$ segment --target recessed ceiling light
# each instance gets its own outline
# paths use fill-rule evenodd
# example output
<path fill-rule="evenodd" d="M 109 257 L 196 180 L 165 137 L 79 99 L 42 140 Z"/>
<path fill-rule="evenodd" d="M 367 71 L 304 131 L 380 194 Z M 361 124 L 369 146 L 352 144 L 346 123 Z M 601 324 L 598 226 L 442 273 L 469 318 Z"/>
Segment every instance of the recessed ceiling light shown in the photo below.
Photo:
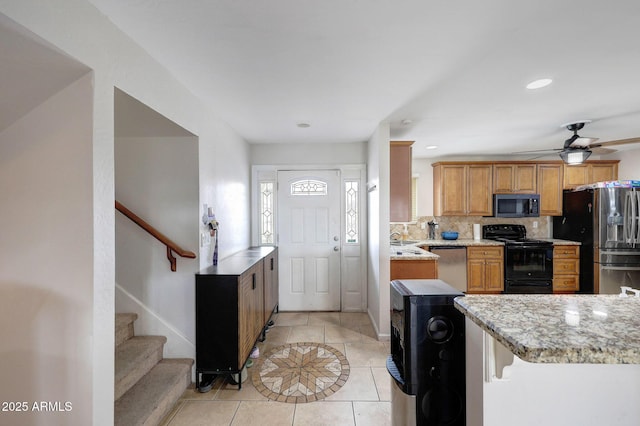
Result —
<path fill-rule="evenodd" d="M 431 150 L 436 149 L 439 147 L 435 145 L 430 145 L 426 147 L 427 150 Z"/>
<path fill-rule="evenodd" d="M 547 86 L 552 83 L 552 79 L 548 78 L 545 78 L 541 79 L 535 80 L 527 84 L 526 88 L 532 90 L 542 88 Z"/>
<path fill-rule="evenodd" d="M 409 125 L 413 123 L 413 121 L 409 119 L 404 119 L 401 121 L 402 125 L 406 125 L 405 126 Z"/>
<path fill-rule="evenodd" d="M 309 128 L 310 126 L 310 124 L 305 122 L 299 122 L 301 123 L 297 123 L 297 127 L 302 128 Z"/>

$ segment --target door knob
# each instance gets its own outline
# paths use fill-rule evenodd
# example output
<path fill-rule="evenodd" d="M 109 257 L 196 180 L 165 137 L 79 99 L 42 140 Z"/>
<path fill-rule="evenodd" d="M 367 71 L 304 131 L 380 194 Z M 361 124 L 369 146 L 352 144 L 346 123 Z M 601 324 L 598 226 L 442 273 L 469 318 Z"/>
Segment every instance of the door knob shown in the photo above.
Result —
<path fill-rule="evenodd" d="M 334 246 L 333 250 L 337 252 L 338 250 L 339 252 L 339 247 L 338 246 Z"/>
<path fill-rule="evenodd" d="M 334 241 L 338 241 L 339 239 L 339 237 L 337 236 L 335 236 L 333 237 Z"/>

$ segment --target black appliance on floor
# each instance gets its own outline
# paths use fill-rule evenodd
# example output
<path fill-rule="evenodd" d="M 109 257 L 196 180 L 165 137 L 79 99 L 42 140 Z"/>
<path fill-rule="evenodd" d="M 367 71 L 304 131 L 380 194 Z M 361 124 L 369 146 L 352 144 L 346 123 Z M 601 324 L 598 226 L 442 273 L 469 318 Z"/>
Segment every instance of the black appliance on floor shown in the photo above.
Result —
<path fill-rule="evenodd" d="M 556 238 L 580 242 L 580 293 L 620 294 L 620 286 L 628 286 L 638 288 L 640 284 L 640 189 L 638 180 L 617 182 L 614 187 L 603 187 L 595 183 L 592 188 L 584 188 L 576 191 L 568 190 L 563 191 L 563 216 L 553 218 L 553 236 Z"/>
<path fill-rule="evenodd" d="M 453 306 L 453 299 L 464 294 L 440 280 L 396 280 L 391 282 L 391 353 L 387 360 L 387 368 L 394 380 L 392 387 L 392 425 L 465 425 L 466 382 L 465 373 L 465 323 L 463 314 Z"/>
<path fill-rule="evenodd" d="M 483 238 L 503 242 L 504 246 L 504 276 L 505 282 L 504 293 L 511 294 L 549 294 L 553 292 L 553 242 L 527 238 L 525 226 L 516 224 L 483 225 Z"/>

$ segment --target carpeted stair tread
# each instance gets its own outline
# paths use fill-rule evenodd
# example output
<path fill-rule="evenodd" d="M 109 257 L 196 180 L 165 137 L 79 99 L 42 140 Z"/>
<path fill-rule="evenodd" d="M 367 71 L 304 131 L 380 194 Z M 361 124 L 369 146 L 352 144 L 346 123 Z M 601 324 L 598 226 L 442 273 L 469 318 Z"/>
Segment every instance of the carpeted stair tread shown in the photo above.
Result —
<path fill-rule="evenodd" d="M 157 364 L 115 403 L 114 422 L 116 426 L 157 425 L 169 413 L 191 382 L 191 369 L 194 361 L 190 359 L 164 359 Z"/>
<path fill-rule="evenodd" d="M 121 344 L 130 338 L 134 336 L 134 328 L 133 323 L 138 317 L 138 315 L 134 313 L 117 313 L 115 320 L 115 345 L 117 346 Z"/>
<path fill-rule="evenodd" d="M 163 347 L 166 342 L 166 337 L 162 336 L 135 336 L 116 347 L 115 356 L 115 379 L 114 400 L 118 399 L 161 360 L 163 355 Z"/>

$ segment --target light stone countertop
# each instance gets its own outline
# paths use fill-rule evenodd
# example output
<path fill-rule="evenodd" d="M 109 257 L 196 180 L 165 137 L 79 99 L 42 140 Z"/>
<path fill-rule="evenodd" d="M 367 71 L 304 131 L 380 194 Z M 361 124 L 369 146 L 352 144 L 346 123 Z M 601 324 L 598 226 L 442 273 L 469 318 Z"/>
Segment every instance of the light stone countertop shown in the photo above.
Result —
<path fill-rule="evenodd" d="M 425 246 L 475 246 L 482 245 L 504 246 L 504 243 L 493 240 L 483 239 L 478 240 L 472 239 L 458 239 L 454 240 L 436 239 L 430 240 L 422 240 L 416 245 Z"/>
<path fill-rule="evenodd" d="M 396 246 L 394 245 L 390 246 L 390 260 L 437 260 L 440 256 L 420 248 L 415 244 L 410 244 L 412 245 Z"/>
<path fill-rule="evenodd" d="M 426 239 L 424 240 L 420 240 L 412 243 L 408 243 L 403 245 L 392 245 L 392 247 L 405 247 L 428 246 L 466 246 L 483 245 L 504 246 L 504 242 L 499 242 L 494 240 L 484 239 L 477 240 L 473 239 L 458 239 L 454 240 L 436 239 Z"/>
<path fill-rule="evenodd" d="M 466 295 L 455 299 L 455 307 L 520 358 L 528 362 L 541 363 L 629 364 L 640 364 L 640 297 L 620 297 L 616 295 Z"/>
<path fill-rule="evenodd" d="M 454 240 L 436 239 L 429 240 L 427 239 L 401 245 L 390 245 L 390 260 L 414 260 L 437 259 L 440 257 L 419 247 L 425 246 L 429 247 L 438 246 L 504 246 L 503 242 L 486 239 L 474 240 L 476 239 L 458 239 Z M 580 242 L 571 241 L 551 238 L 535 238 L 540 240 L 553 242 L 554 244 L 575 245 L 580 245 Z"/>
<path fill-rule="evenodd" d="M 407 243 L 403 245 L 390 245 L 390 260 L 415 260 L 438 259 L 439 256 L 420 248 L 423 246 L 431 247 L 436 246 L 483 246 L 487 245 L 498 246 L 504 246 L 504 243 L 492 240 L 480 239 L 482 240 L 468 239 L 458 239 L 454 240 L 436 239 L 428 240 L 421 240 L 411 243 Z"/>

